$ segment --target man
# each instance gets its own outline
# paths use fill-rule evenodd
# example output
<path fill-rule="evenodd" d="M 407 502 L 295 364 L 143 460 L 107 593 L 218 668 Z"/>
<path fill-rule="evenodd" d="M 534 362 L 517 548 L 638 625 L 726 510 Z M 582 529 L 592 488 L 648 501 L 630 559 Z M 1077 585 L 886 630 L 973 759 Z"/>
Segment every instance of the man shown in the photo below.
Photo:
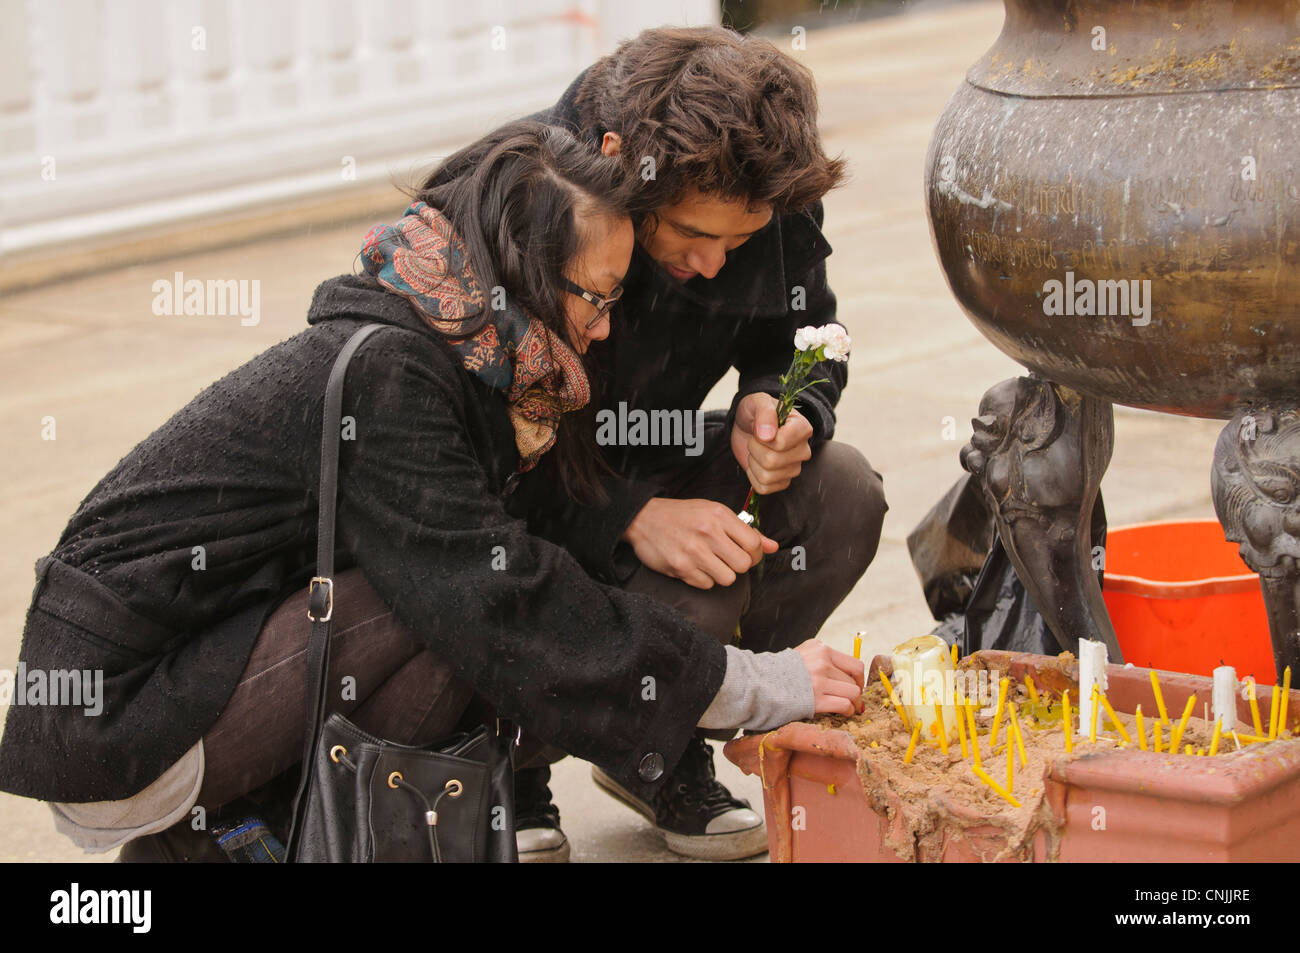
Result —
<path fill-rule="evenodd" d="M 834 322 L 836 302 L 826 282 L 821 197 L 843 179 L 843 162 L 824 155 L 816 125 L 816 97 L 810 72 L 767 42 L 721 28 L 647 30 L 577 77 L 555 106 L 532 118 L 567 127 L 607 155 L 618 155 L 643 187 L 636 248 L 606 340 L 592 347 L 595 424 L 611 470 L 602 506 L 553 505 L 552 475 L 543 467 L 522 481 L 510 505 L 541 534 L 565 545 L 595 578 L 665 601 L 723 642 L 758 652 L 786 649 L 814 636 L 875 556 L 886 506 L 880 477 L 854 448 L 832 442 L 836 404 L 847 377 L 844 363 L 820 363 L 786 424 L 777 427 L 778 379 L 791 363 L 795 328 Z M 712 859 L 748 857 L 767 848 L 762 818 L 715 780 L 711 749 L 697 737 L 653 804 L 642 802 L 595 768 L 595 783 L 649 819 L 678 853 Z M 516 782 L 521 859 L 567 860 L 568 847 L 548 791 L 549 768 L 518 771 Z M 733 365 L 741 382 L 728 412 L 707 415 L 702 434 L 690 429 L 708 392 Z M 681 439 L 668 446 L 615 421 L 657 411 L 663 421 L 679 411 Z M 761 496 L 759 532 L 736 517 L 751 487 Z"/>

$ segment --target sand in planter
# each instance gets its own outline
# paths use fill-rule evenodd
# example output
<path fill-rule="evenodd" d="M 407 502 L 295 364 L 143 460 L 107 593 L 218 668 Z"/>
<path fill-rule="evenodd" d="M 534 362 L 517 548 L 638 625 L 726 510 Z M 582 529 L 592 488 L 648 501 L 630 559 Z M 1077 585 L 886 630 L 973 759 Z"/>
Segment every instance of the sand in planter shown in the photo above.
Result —
<path fill-rule="evenodd" d="M 890 823 L 902 812 L 902 825 L 892 824 L 885 842 L 906 859 L 939 858 L 949 840 L 978 828 L 996 828 L 1006 844 L 986 860 L 1030 859 L 1036 834 L 1045 834 L 1049 859 L 1057 856 L 1060 826 L 1045 800 L 1045 774 L 1049 763 L 1088 757 L 1122 748 L 1138 750 L 1135 715 L 1116 712 L 1133 742 L 1125 746 L 1103 710 L 1100 714 L 1096 743 L 1089 743 L 1087 732 L 1073 734 L 1073 752 L 1067 755 L 1061 723 L 1060 693 L 1039 687 L 1040 704 L 1032 704 L 1025 684 L 1012 676 L 1006 701 L 1016 703 L 1027 762 L 1023 767 L 1017 754 L 1012 793 L 1021 805 L 1016 808 L 983 783 L 972 771 L 973 758 L 963 756 L 959 740 L 954 737 L 945 756 L 934 737 L 918 743 L 911 764 L 902 762 L 912 736 L 888 700 L 878 677 L 863 691 L 864 713 L 855 717 L 824 716 L 815 720 L 817 726 L 847 732 L 866 753 L 857 770 L 870 806 Z M 1010 704 L 1003 711 L 996 742 L 990 740 L 995 705 L 974 711 L 982 766 L 994 781 L 1005 788 Z M 1214 727 L 1198 714 L 1190 719 L 1179 744 L 1209 749 Z M 1236 753 L 1237 745 L 1226 731 L 1220 741 L 1216 759 L 1200 758 L 1212 770 L 1212 761 Z M 1158 713 L 1142 711 L 1149 745 Z M 1071 691 L 1072 718 L 1078 724 L 1077 688 Z M 1170 729 L 1161 728 L 1163 748 L 1169 758 Z M 1235 727 L 1240 735 L 1254 734 L 1251 726 L 1239 721 Z M 1168 713 L 1176 725 L 1181 710 Z"/>

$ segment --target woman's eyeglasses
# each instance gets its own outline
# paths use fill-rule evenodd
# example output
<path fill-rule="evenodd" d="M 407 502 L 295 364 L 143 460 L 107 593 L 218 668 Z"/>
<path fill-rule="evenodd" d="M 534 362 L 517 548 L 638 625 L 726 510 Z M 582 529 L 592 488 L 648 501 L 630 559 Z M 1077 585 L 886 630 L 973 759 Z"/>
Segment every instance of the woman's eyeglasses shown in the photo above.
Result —
<path fill-rule="evenodd" d="M 591 329 L 609 312 L 612 307 L 621 297 L 623 293 L 622 285 L 616 285 L 607 297 L 603 297 L 585 289 L 565 277 L 564 281 L 566 290 L 582 298 L 595 306 L 597 310 L 594 316 L 586 325 L 586 329 Z"/>

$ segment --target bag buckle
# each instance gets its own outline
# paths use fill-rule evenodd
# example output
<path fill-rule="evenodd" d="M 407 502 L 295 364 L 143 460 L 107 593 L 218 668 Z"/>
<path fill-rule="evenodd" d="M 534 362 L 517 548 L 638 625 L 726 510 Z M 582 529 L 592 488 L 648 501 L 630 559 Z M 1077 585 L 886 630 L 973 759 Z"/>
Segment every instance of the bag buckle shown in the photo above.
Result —
<path fill-rule="evenodd" d="M 514 727 L 514 737 L 511 743 L 516 749 L 519 745 L 522 737 L 522 726 L 517 724 L 512 726 L 509 721 L 498 717 L 495 722 L 495 733 L 499 738 L 503 733 L 503 727 L 507 728 Z"/>
<path fill-rule="evenodd" d="M 331 621 L 333 608 L 333 578 L 317 576 L 311 579 L 309 586 L 309 602 L 307 612 L 308 619 L 314 623 Z M 318 597 L 323 592 L 323 605 Z"/>

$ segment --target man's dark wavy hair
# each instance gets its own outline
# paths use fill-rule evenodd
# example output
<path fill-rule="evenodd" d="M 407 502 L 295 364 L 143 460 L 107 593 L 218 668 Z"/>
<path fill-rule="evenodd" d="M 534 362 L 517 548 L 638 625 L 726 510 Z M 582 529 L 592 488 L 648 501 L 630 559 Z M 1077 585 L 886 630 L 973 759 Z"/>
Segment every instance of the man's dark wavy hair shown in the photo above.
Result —
<path fill-rule="evenodd" d="M 583 138 L 597 143 L 606 131 L 622 137 L 620 156 L 628 175 L 642 180 L 637 211 L 644 213 L 680 200 L 692 187 L 706 195 L 755 204 L 770 204 L 777 214 L 806 209 L 845 178 L 845 161 L 825 155 L 818 130 L 815 84 L 810 70 L 765 40 L 720 27 L 651 29 L 644 31 L 592 66 L 576 95 Z M 654 179 L 645 179 L 645 157 L 653 158 Z"/>

